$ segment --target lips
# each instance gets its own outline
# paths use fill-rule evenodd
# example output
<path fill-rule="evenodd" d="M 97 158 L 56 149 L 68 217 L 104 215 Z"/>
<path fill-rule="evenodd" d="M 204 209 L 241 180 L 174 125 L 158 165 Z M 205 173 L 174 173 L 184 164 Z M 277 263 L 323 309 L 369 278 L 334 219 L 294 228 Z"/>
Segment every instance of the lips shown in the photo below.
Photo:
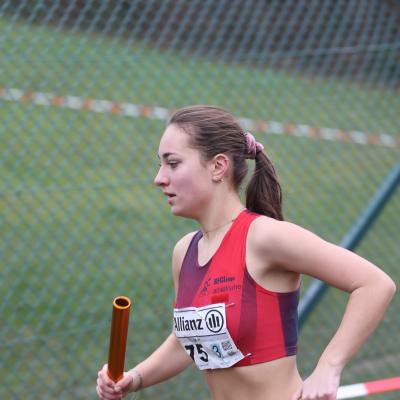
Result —
<path fill-rule="evenodd" d="M 164 192 L 164 195 L 168 197 L 167 201 L 169 205 L 170 204 L 171 204 L 173 199 L 177 196 L 176 195 L 172 193 Z"/>

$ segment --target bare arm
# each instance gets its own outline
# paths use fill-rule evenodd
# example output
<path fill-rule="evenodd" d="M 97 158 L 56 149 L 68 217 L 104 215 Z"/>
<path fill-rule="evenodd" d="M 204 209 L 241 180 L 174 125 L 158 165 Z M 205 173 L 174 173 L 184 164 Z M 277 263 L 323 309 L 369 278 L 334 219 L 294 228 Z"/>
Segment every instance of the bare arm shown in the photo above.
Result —
<path fill-rule="evenodd" d="M 366 340 L 377 326 L 390 302 L 395 290 L 394 282 L 381 270 L 373 264 L 354 253 L 325 241 L 310 232 L 290 224 L 286 224 L 285 231 L 286 242 L 281 245 L 285 247 L 280 249 L 281 258 L 280 263 L 297 272 L 310 275 L 350 294 L 346 309 L 339 327 L 334 336 L 321 356 L 321 362 L 325 362 L 341 370 Z"/>
<path fill-rule="evenodd" d="M 192 360 L 177 339 L 174 333 L 171 333 L 164 342 L 153 354 L 127 373 L 134 375 L 132 384 L 133 390 L 138 387 L 135 384 L 135 377 L 137 381 L 137 374 L 132 370 L 136 370 L 142 378 L 141 386 L 144 388 L 159 383 L 175 376 L 181 372 L 191 364 Z M 175 296 L 178 290 L 179 276 L 183 258 L 186 253 L 188 246 L 193 234 L 191 233 L 182 238 L 176 245 L 173 251 L 172 260 L 172 273 L 175 291 Z"/>
<path fill-rule="evenodd" d="M 99 373 L 99 378 L 97 384 L 97 390 L 98 394 L 101 399 L 110 400 L 119 399 L 129 393 L 147 387 L 160 383 L 173 377 L 181 372 L 192 363 L 192 359 L 188 355 L 177 340 L 172 332 L 163 343 L 146 359 L 130 370 L 124 373 L 124 377 L 116 384 L 108 377 L 106 364 Z"/>
<path fill-rule="evenodd" d="M 139 372 L 143 379 L 142 386 L 143 388 L 160 383 L 177 375 L 192 364 L 192 360 L 183 348 L 176 338 L 175 334 L 171 333 L 160 347 L 152 353 L 149 357 L 134 368 Z M 133 375 L 133 391 L 138 387 L 134 384 L 138 377 L 131 370 L 127 372 Z"/>
<path fill-rule="evenodd" d="M 104 365 L 98 376 L 96 391 L 101 399 L 110 400 L 119 399 L 129 393 L 147 387 L 160 383 L 175 376 L 181 372 L 191 364 L 192 360 L 178 341 L 174 333 L 171 333 L 166 339 L 150 356 L 130 370 L 124 373 L 124 377 L 116 384 L 107 376 L 107 365 Z M 176 293 L 178 288 L 179 274 L 183 258 L 192 235 L 190 233 L 178 242 L 173 251 L 172 264 L 173 279 Z"/>
<path fill-rule="evenodd" d="M 265 223 L 259 223 L 258 230 L 266 235 L 268 244 L 258 244 L 259 252 L 263 253 L 268 262 L 268 267 L 277 266 L 301 274 L 306 274 L 321 280 L 350 294 L 349 299 L 340 326 L 323 352 L 314 372 L 304 383 L 303 387 L 292 399 L 300 398 L 331 399 L 335 398 L 342 370 L 347 363 L 362 345 L 377 326 L 384 314 L 395 291 L 395 284 L 385 273 L 373 264 L 352 252 L 327 242 L 310 232 L 295 225 L 285 222 L 270 222 L 269 226 Z"/>

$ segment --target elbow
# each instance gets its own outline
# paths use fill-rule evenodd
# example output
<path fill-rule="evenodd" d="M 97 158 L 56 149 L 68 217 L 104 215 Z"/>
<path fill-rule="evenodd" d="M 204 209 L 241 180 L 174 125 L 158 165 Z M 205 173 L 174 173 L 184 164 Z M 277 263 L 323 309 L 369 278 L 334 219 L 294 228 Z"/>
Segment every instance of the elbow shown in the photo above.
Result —
<path fill-rule="evenodd" d="M 393 297 L 397 289 L 395 282 L 391 279 L 390 280 L 390 284 L 391 296 Z"/>
<path fill-rule="evenodd" d="M 373 275 L 369 281 L 365 286 L 368 287 L 369 295 L 376 294 L 381 300 L 387 304 L 389 304 L 395 293 L 397 289 L 395 283 L 391 277 L 384 272 L 385 271 L 380 270 L 377 274 Z"/>
<path fill-rule="evenodd" d="M 388 298 L 389 302 L 391 300 L 397 290 L 395 282 L 387 275 L 385 274 L 383 279 L 382 280 L 382 290 Z"/>

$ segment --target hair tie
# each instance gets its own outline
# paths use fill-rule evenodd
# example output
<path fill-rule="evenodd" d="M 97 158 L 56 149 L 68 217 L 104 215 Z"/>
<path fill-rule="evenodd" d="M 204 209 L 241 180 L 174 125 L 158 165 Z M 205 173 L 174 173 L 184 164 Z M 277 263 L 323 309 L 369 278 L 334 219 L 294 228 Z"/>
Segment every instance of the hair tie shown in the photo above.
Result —
<path fill-rule="evenodd" d="M 245 158 L 251 159 L 255 159 L 256 158 L 256 154 L 264 150 L 264 146 L 260 143 L 256 141 L 255 137 L 249 132 L 245 132 L 246 146 L 246 151 Z"/>

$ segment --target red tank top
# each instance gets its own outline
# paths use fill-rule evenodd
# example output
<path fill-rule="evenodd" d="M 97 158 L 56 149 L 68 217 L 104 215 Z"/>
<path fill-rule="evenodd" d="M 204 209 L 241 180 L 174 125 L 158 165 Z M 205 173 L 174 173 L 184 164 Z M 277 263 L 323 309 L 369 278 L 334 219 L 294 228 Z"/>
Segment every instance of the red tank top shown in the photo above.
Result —
<path fill-rule="evenodd" d="M 227 328 L 233 340 L 238 348 L 246 357 L 233 366 L 242 366 L 256 364 L 296 354 L 297 350 L 298 322 L 297 309 L 299 298 L 299 289 L 292 292 L 283 293 L 273 292 L 265 289 L 254 281 L 248 272 L 245 263 L 246 241 L 249 226 L 259 215 L 244 209 L 236 219 L 224 237 L 216 252 L 206 265 L 202 266 L 198 265 L 198 243 L 202 236 L 202 232 L 198 231 L 193 237 L 183 261 L 179 278 L 179 287 L 174 308 L 199 307 L 217 303 L 226 303 L 226 310 Z"/>

